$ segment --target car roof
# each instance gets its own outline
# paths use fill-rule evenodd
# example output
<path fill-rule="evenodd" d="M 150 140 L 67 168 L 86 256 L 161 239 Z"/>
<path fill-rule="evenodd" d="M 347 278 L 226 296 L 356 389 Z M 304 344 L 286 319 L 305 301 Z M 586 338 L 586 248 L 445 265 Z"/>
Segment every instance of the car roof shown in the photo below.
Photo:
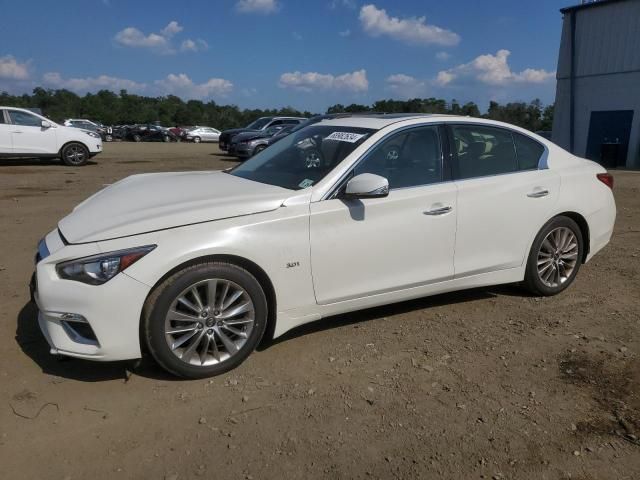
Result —
<path fill-rule="evenodd" d="M 457 116 L 440 114 L 424 114 L 403 113 L 399 114 L 356 114 L 348 116 L 341 116 L 334 118 L 323 119 L 316 125 L 339 126 L 343 126 L 367 128 L 379 130 L 392 124 L 407 120 L 417 119 L 434 120 L 442 118 L 455 119 Z M 469 118 L 467 117 L 458 117 L 461 118 Z"/>

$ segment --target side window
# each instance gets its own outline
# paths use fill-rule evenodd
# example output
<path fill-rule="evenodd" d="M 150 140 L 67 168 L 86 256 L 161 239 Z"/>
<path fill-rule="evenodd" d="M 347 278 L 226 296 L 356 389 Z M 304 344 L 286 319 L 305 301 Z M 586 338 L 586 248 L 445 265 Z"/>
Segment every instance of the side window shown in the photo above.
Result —
<path fill-rule="evenodd" d="M 464 179 L 510 173 L 518 170 L 516 152 L 511 133 L 503 129 L 473 125 L 467 126 L 453 124 L 452 129 L 455 144 L 454 148 L 457 155 L 457 170 L 455 177 L 459 179 Z"/>
<path fill-rule="evenodd" d="M 4 124 L 6 123 L 4 115 L 4 110 L 0 110 L 0 124 Z"/>
<path fill-rule="evenodd" d="M 275 120 L 268 125 L 269 127 L 278 125 L 282 125 L 283 124 L 283 120 Z"/>
<path fill-rule="evenodd" d="M 545 149 L 543 145 L 536 141 L 524 135 L 514 132 L 513 136 L 515 140 L 519 169 L 522 170 L 527 170 L 538 169 L 540 159 L 543 154 Z"/>
<path fill-rule="evenodd" d="M 9 115 L 12 123 L 16 125 L 27 126 L 35 126 L 40 127 L 42 120 L 34 115 L 25 112 L 13 110 L 9 110 Z"/>
<path fill-rule="evenodd" d="M 388 178 L 390 189 L 412 187 L 436 183 L 442 181 L 442 167 L 440 143 L 437 125 L 428 127 L 421 127 L 401 132 L 392 136 L 381 144 L 375 147 L 359 165 L 354 169 L 354 175 L 365 173 L 372 173 Z"/>

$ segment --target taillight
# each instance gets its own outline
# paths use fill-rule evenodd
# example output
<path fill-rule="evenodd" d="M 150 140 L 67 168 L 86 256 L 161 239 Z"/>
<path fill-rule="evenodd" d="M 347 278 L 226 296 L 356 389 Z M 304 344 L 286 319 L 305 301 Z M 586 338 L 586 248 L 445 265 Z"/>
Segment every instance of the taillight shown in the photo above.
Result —
<path fill-rule="evenodd" d="M 611 189 L 615 188 L 614 187 L 614 179 L 612 175 L 608 173 L 599 173 L 601 174 L 597 174 L 597 178 Z"/>

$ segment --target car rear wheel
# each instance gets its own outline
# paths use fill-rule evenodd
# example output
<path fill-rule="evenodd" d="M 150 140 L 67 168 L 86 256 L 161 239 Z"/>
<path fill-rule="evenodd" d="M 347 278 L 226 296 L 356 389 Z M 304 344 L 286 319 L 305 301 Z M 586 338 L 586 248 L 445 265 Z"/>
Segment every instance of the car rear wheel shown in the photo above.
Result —
<path fill-rule="evenodd" d="M 171 373 L 186 378 L 201 378 L 219 375 L 236 367 L 250 355 L 259 343 L 265 331 L 267 318 L 267 304 L 266 297 L 258 281 L 247 271 L 233 264 L 218 262 L 210 262 L 189 267 L 168 278 L 148 299 L 145 309 L 144 333 L 149 350 L 158 364 Z"/>
<path fill-rule="evenodd" d="M 136 134 L 134 134 L 133 137 L 134 142 L 140 142 L 142 139 L 140 135 Z"/>
<path fill-rule="evenodd" d="M 168 136 L 164 136 L 163 139 L 164 142 L 167 143 L 171 141 L 170 137 Z"/>
<path fill-rule="evenodd" d="M 201 138 L 199 137 L 194 137 L 193 140 L 194 143 L 199 143 L 201 142 Z"/>
<path fill-rule="evenodd" d="M 65 165 L 72 166 L 82 166 L 86 164 L 89 158 L 89 152 L 87 148 L 83 145 L 79 143 L 71 143 L 64 146 L 61 152 L 61 158 Z"/>
<path fill-rule="evenodd" d="M 579 271 L 583 256 L 584 248 L 582 233 L 576 222 L 568 217 L 560 216 L 553 219 L 544 226 L 534 240 L 529 256 L 527 264 L 524 284 L 531 293 L 541 296 L 550 296 L 558 294 L 570 286 Z"/>

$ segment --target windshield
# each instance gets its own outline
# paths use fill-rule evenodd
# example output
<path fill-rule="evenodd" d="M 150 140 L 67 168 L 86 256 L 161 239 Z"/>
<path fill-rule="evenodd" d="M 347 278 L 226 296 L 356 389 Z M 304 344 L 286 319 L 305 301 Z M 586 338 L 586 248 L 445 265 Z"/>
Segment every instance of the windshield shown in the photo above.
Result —
<path fill-rule="evenodd" d="M 376 130 L 361 128 L 313 125 L 291 134 L 235 168 L 229 174 L 258 182 L 295 190 L 311 187 L 321 180 L 334 168 L 369 137 Z"/>
<path fill-rule="evenodd" d="M 262 117 L 249 124 L 249 125 L 245 128 L 250 129 L 260 130 L 271 121 L 271 117 Z"/>

